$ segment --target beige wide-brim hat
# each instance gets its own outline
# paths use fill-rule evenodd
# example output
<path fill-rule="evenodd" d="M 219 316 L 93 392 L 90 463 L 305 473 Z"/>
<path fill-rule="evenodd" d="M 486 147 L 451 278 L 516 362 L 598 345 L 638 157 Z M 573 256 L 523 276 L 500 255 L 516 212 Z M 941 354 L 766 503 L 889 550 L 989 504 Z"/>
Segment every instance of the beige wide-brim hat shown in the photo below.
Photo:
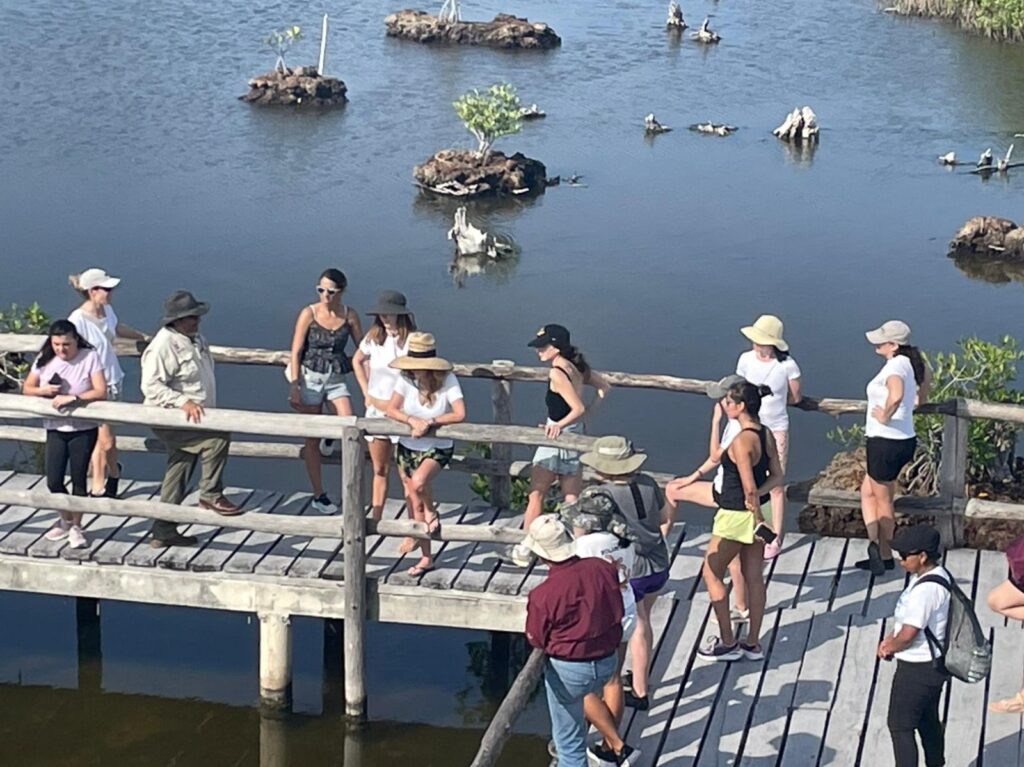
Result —
<path fill-rule="evenodd" d="M 399 357 L 390 363 L 391 368 L 401 370 L 418 370 L 451 371 L 453 367 L 452 363 L 445 359 L 437 356 L 435 339 L 431 333 L 413 332 L 408 335 L 408 351 L 405 356 Z"/>
<path fill-rule="evenodd" d="M 773 346 L 782 351 L 788 351 L 789 347 L 783 338 L 784 326 L 781 320 L 773 315 L 761 315 L 752 325 L 741 328 L 741 333 L 754 343 L 766 346 Z"/>
<path fill-rule="evenodd" d="M 550 514 L 543 514 L 532 522 L 528 529 L 527 535 L 521 544 L 539 557 L 550 562 L 562 562 L 576 555 L 575 543 L 569 531 L 556 515 Z"/>
<path fill-rule="evenodd" d="M 636 472 L 648 458 L 646 454 L 636 452 L 630 442 L 621 436 L 607 436 L 596 439 L 592 451 L 580 455 L 580 461 L 586 465 L 605 475 L 627 475 Z"/>

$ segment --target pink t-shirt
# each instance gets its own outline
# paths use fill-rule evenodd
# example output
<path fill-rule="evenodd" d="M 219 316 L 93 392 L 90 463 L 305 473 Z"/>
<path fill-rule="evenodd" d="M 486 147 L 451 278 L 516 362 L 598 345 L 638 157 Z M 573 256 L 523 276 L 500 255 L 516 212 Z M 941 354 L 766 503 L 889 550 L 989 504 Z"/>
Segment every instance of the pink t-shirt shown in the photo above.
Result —
<path fill-rule="evenodd" d="M 80 395 L 92 389 L 91 377 L 94 372 L 103 372 L 103 366 L 95 352 L 87 349 L 82 349 L 71 361 L 55 357 L 43 367 L 38 369 L 40 384 L 48 384 L 55 374 L 61 378 L 61 394 Z M 44 419 L 44 429 L 67 432 L 80 431 L 97 428 L 98 424 L 94 422 L 78 419 L 61 420 L 57 419 Z"/>

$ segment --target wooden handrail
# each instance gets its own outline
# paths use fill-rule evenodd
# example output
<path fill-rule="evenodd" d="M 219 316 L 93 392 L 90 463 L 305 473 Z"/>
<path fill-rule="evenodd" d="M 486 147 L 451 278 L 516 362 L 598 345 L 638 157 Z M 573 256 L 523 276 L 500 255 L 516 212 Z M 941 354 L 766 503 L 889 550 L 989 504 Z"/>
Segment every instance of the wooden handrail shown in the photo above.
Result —
<path fill-rule="evenodd" d="M 525 663 L 491 721 L 482 739 L 477 754 L 469 767 L 493 767 L 497 760 L 505 743 L 510 736 L 515 722 L 526 706 L 533 691 L 541 680 L 546 656 L 542 650 L 534 648 Z"/>

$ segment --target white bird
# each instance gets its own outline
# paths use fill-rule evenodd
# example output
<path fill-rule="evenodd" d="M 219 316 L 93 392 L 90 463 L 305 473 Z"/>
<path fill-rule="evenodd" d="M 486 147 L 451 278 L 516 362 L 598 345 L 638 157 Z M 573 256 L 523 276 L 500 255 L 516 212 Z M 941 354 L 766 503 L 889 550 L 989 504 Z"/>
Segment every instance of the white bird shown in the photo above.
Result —
<path fill-rule="evenodd" d="M 709 17 L 705 17 L 698 31 L 692 35 L 692 38 L 702 43 L 709 44 L 714 44 L 719 42 L 721 38 L 718 34 L 709 29 Z"/>
<path fill-rule="evenodd" d="M 649 113 L 644 119 L 644 124 L 645 132 L 649 134 L 656 134 L 671 131 L 670 127 L 663 125 L 658 121 L 653 113 Z"/>
<path fill-rule="evenodd" d="M 947 153 L 938 157 L 939 162 L 944 165 L 956 165 L 956 155 L 955 151 L 951 151 Z"/>
<path fill-rule="evenodd" d="M 981 155 L 979 158 L 977 165 L 978 168 L 988 167 L 992 165 L 993 154 L 991 148 L 987 148 Z"/>
<path fill-rule="evenodd" d="M 666 27 L 680 31 L 687 29 L 687 25 L 684 20 L 680 6 L 676 0 L 671 0 L 669 5 L 668 14 L 666 22 Z"/>
<path fill-rule="evenodd" d="M 1014 148 L 1014 144 L 1011 144 L 1008 149 L 1004 157 L 998 161 L 997 169 L 1001 172 L 1004 172 L 1008 169 L 1011 156 Z"/>

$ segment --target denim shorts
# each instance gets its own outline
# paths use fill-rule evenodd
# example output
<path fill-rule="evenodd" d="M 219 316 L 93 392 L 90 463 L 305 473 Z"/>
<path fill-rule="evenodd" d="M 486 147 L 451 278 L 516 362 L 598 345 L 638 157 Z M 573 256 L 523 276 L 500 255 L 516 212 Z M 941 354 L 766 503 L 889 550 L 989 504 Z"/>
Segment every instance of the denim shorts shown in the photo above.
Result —
<path fill-rule="evenodd" d="M 573 476 L 581 473 L 580 452 L 545 446 L 537 447 L 532 463 L 560 476 Z M 582 423 L 577 422 L 562 428 L 562 433 L 573 434 L 582 433 Z M 553 422 L 549 419 L 548 424 Z"/>
<path fill-rule="evenodd" d="M 310 406 L 318 406 L 328 401 L 350 396 L 345 375 L 338 373 L 318 373 L 303 367 L 299 381 L 300 389 L 300 400 L 303 405 Z"/>

